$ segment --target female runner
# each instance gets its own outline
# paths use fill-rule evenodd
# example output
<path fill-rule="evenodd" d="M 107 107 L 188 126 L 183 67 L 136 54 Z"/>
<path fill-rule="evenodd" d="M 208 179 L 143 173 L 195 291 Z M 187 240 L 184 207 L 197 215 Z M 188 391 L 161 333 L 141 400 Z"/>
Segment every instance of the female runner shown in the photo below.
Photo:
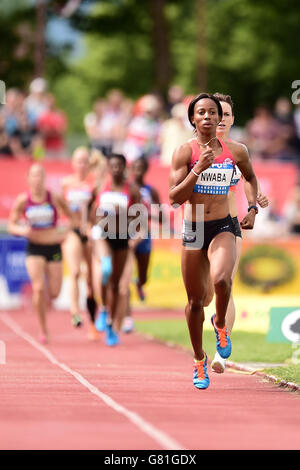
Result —
<path fill-rule="evenodd" d="M 62 261 L 61 244 L 66 235 L 58 230 L 57 225 L 58 210 L 61 210 L 72 222 L 72 215 L 63 198 L 47 190 L 45 183 L 45 169 L 39 164 L 33 164 L 30 168 L 28 175 L 28 183 L 29 191 L 22 193 L 17 197 L 9 217 L 8 231 L 13 235 L 27 238 L 28 242 L 26 256 L 26 267 L 31 281 L 33 306 L 38 318 L 41 332 L 40 341 L 47 342 L 49 338 L 46 317 L 47 290 L 51 299 L 56 298 L 60 292 L 62 281 Z M 24 216 L 26 221 L 25 225 L 19 224 Z M 44 281 L 47 276 L 47 282 Z"/>
<path fill-rule="evenodd" d="M 188 300 L 185 311 L 190 337 L 194 352 L 194 366 L 193 383 L 197 389 L 206 389 L 209 385 L 209 377 L 207 371 L 207 356 L 203 349 L 202 341 L 204 314 L 204 305 L 211 276 L 216 296 L 216 313 L 210 318 L 217 338 L 217 350 L 223 359 L 231 355 L 231 342 L 225 324 L 225 317 L 231 293 L 232 277 L 236 256 L 234 224 L 229 213 L 228 192 L 234 169 L 236 164 L 250 186 L 250 193 L 248 213 L 241 222 L 242 229 L 253 229 L 257 208 L 255 204 L 257 197 L 257 182 L 246 147 L 234 142 L 225 143 L 219 140 L 216 135 L 217 126 L 222 119 L 222 108 L 220 102 L 213 95 L 202 93 L 191 101 L 188 108 L 188 118 L 197 136 L 175 150 L 172 160 L 170 176 L 170 201 L 172 205 L 186 203 L 183 225 L 182 272 Z"/>
<path fill-rule="evenodd" d="M 130 291 L 129 287 L 133 270 L 134 259 L 137 263 L 137 274 L 136 285 L 138 295 L 141 301 L 145 301 L 145 293 L 143 288 L 147 281 L 150 260 L 152 248 L 152 243 L 150 231 L 149 229 L 147 234 L 145 232 L 143 239 L 137 243 L 136 241 L 132 241 L 134 244 L 128 257 L 124 273 L 121 280 L 121 288 L 122 292 L 127 298 L 127 314 L 124 319 L 123 328 L 124 332 L 129 333 L 133 330 L 134 324 L 130 307 Z M 131 166 L 133 181 L 140 191 L 141 201 L 146 207 L 148 216 L 149 224 L 151 223 L 152 210 L 153 204 L 160 208 L 160 198 L 157 190 L 151 185 L 145 183 L 145 177 L 148 170 L 148 160 L 144 157 L 140 157 L 133 162 Z M 159 210 L 157 221 L 161 224 L 163 219 L 163 215 L 161 210 Z"/>
<path fill-rule="evenodd" d="M 65 259 L 69 269 L 70 283 L 70 304 L 71 318 L 73 326 L 78 327 L 82 325 L 82 318 L 80 314 L 79 297 L 80 297 L 79 282 L 82 262 L 84 261 L 86 266 L 86 273 L 87 295 L 86 303 L 90 318 L 90 322 L 89 339 L 97 339 L 97 333 L 94 324 L 95 316 L 97 305 L 94 296 L 92 273 L 92 247 L 91 242 L 88 237 L 88 211 L 90 202 L 91 202 L 95 185 L 95 175 L 91 173 L 90 156 L 89 150 L 84 147 L 79 147 L 73 152 L 72 161 L 73 173 L 65 178 L 62 183 L 64 196 L 71 210 L 74 215 L 75 225 L 74 229 L 68 235 L 62 247 L 64 259 Z"/>
<path fill-rule="evenodd" d="M 229 207 L 229 211 L 234 223 L 236 239 L 236 260 L 232 276 L 232 283 L 236 274 L 241 255 L 242 243 L 242 235 L 240 226 L 237 215 L 238 216 L 236 196 L 236 189 L 241 177 L 241 173 L 238 167 L 236 166 L 235 170 L 228 193 Z M 217 128 L 217 136 L 226 143 L 232 141 L 229 137 L 230 130 L 234 122 L 233 103 L 230 96 L 218 93 L 213 94 L 220 101 L 223 112 L 223 117 Z M 231 294 L 226 315 L 226 326 L 230 336 L 234 324 L 236 311 L 232 293 Z M 210 367 L 216 372 L 221 373 L 225 371 L 226 359 L 222 358 L 217 351 Z M 269 202 L 267 197 L 261 191 L 259 181 L 258 184 L 258 188 L 257 203 L 263 208 L 268 206 Z M 244 180 L 244 188 L 246 196 L 249 200 L 249 183 Z"/>
<path fill-rule="evenodd" d="M 108 312 L 105 312 L 105 320 L 106 342 L 107 346 L 114 346 L 119 344 L 119 332 L 122 320 L 121 301 L 119 283 L 125 266 L 128 253 L 129 240 L 128 231 L 128 210 L 131 205 L 140 202 L 139 190 L 133 184 L 129 184 L 126 178 L 126 158 L 121 154 L 111 154 L 108 160 L 108 168 L 109 176 L 106 183 L 97 196 L 92 208 L 91 213 L 94 224 L 97 222 L 99 229 L 99 237 L 102 245 L 101 254 L 102 252 L 101 263 L 102 300 L 108 307 Z"/>

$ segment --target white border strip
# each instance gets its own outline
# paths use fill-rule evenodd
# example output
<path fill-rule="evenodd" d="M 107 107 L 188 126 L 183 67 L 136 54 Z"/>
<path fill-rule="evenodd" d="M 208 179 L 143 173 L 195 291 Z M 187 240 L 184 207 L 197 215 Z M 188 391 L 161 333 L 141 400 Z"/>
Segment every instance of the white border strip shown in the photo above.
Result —
<path fill-rule="evenodd" d="M 17 323 L 12 320 L 7 314 L 1 314 L 0 319 L 12 330 L 19 336 L 30 344 L 44 355 L 53 364 L 59 367 L 72 376 L 92 393 L 102 400 L 105 404 L 116 412 L 124 416 L 135 425 L 144 433 L 157 442 L 163 449 L 170 450 L 186 450 L 183 446 L 163 432 L 156 428 L 136 413 L 127 409 L 115 401 L 109 396 L 101 391 L 85 379 L 82 375 L 68 367 L 66 364 L 59 362 L 49 350 L 40 344 L 31 336 L 22 330 Z"/>

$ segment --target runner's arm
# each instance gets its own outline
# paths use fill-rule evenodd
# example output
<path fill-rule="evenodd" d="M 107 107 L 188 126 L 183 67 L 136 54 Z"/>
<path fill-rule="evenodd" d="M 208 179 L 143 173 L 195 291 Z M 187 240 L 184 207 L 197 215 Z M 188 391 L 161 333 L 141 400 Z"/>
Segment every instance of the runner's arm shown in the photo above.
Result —
<path fill-rule="evenodd" d="M 257 201 L 260 206 L 260 207 L 264 208 L 268 206 L 269 205 L 269 201 L 267 196 L 263 193 L 262 194 L 261 187 L 259 181 L 257 181 L 258 188 L 257 197 Z M 244 180 L 244 190 L 247 200 L 249 200 L 251 192 L 251 186 L 248 182 Z"/>
<path fill-rule="evenodd" d="M 191 157 L 191 149 L 188 144 L 184 144 L 174 151 L 172 159 L 169 180 L 169 196 L 170 202 L 172 206 L 177 204 L 181 205 L 187 201 L 191 196 L 195 182 L 197 177 L 192 172 L 188 173 L 188 167 Z"/>
<path fill-rule="evenodd" d="M 247 182 L 247 190 L 246 195 L 248 202 L 248 207 L 252 206 L 256 206 L 257 197 L 258 189 L 258 184 L 256 176 L 253 169 L 248 150 L 246 146 L 238 143 L 239 144 L 234 144 L 234 156 L 237 164 L 245 180 L 245 185 Z M 254 209 L 251 209 L 246 215 L 243 219 L 240 224 L 243 229 L 252 229 L 254 225 L 256 213 Z"/>
<path fill-rule="evenodd" d="M 7 228 L 9 233 L 15 236 L 28 237 L 29 233 L 31 229 L 28 225 L 20 225 L 19 222 L 23 215 L 26 203 L 26 194 L 20 194 L 16 199 L 9 215 L 8 227 Z"/>
<path fill-rule="evenodd" d="M 57 194 L 52 194 L 53 201 L 56 206 L 68 217 L 70 223 L 70 227 L 74 227 L 75 225 L 74 215 L 72 211 L 70 209 L 65 199 L 61 196 Z"/>

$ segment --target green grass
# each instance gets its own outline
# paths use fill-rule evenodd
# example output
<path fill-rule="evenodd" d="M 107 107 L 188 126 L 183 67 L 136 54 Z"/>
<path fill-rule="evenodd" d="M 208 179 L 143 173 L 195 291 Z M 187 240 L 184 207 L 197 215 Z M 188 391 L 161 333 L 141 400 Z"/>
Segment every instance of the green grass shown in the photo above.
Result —
<path fill-rule="evenodd" d="M 285 367 L 268 368 L 264 370 L 268 375 L 272 375 L 277 377 L 287 382 L 291 382 L 300 385 L 300 366 L 299 364 L 297 365 L 292 365 Z"/>
<path fill-rule="evenodd" d="M 291 364 L 293 355 L 295 355 L 295 351 L 291 344 L 267 343 L 265 334 L 261 333 L 238 331 L 233 331 L 231 335 L 232 345 L 232 353 L 230 357 L 230 361 L 241 363 L 279 363 L 284 365 L 283 367 L 269 368 L 264 371 L 269 374 L 285 380 L 300 384 L 300 364 Z M 141 333 L 150 335 L 164 342 L 170 342 L 184 347 L 192 351 L 192 349 L 186 323 L 184 319 L 159 319 L 155 320 L 140 320 L 136 321 L 136 328 Z M 203 347 L 209 356 L 213 358 L 216 343 L 214 331 L 204 330 L 203 339 Z"/>

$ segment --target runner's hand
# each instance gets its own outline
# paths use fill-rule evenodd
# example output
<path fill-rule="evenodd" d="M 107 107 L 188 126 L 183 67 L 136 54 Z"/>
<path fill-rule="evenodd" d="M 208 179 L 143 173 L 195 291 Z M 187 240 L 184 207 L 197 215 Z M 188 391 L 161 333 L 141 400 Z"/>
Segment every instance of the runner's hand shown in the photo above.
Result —
<path fill-rule="evenodd" d="M 241 228 L 245 230 L 248 230 L 253 229 L 254 225 L 255 219 L 256 214 L 254 210 L 250 210 L 240 223 Z"/>
<path fill-rule="evenodd" d="M 269 201 L 266 195 L 262 193 L 259 193 L 257 196 L 257 202 L 260 206 L 260 207 L 264 208 L 268 206 L 269 205 Z"/>
<path fill-rule="evenodd" d="M 200 156 L 198 161 L 194 167 L 195 172 L 199 173 L 199 174 L 205 170 L 206 169 L 210 167 L 213 162 L 215 157 L 214 154 L 213 149 L 212 151 L 211 147 L 207 146 Z"/>

